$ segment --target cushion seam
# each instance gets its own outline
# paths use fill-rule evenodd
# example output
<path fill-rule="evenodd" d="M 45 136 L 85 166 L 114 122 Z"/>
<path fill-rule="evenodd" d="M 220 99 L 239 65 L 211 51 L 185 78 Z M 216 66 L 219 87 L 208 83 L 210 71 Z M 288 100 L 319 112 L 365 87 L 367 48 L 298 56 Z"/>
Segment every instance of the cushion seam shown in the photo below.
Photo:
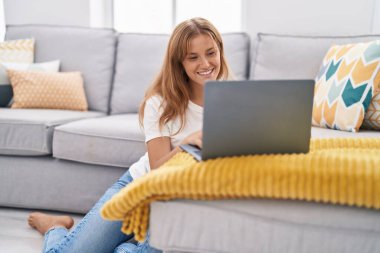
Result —
<path fill-rule="evenodd" d="M 75 136 L 77 135 L 89 137 L 94 137 L 108 139 L 121 140 L 125 140 L 139 142 L 146 142 L 143 140 L 141 140 L 129 138 L 106 136 L 93 134 L 81 132 L 71 132 L 67 130 L 57 129 L 55 129 L 54 134 L 57 132 L 59 135 L 59 132 L 70 135 Z"/>
<path fill-rule="evenodd" d="M 254 62 L 250 64 L 253 64 L 252 74 L 252 76 L 250 72 L 249 76 L 249 79 L 251 79 L 255 80 L 257 65 L 259 54 L 259 49 L 261 46 L 262 41 L 261 36 L 261 34 L 258 34 L 257 37 L 257 44 L 255 49 L 255 53 L 253 61 Z"/>
<path fill-rule="evenodd" d="M 71 158 L 67 156 L 61 155 L 56 155 L 53 153 L 52 157 L 53 157 L 57 159 L 67 160 L 71 161 L 84 163 L 87 164 L 100 165 L 109 166 L 125 168 L 128 168 L 132 165 L 125 165 L 114 163 L 116 164 L 101 162 L 92 161 L 84 159 Z"/>
<path fill-rule="evenodd" d="M 51 151 L 50 153 L 46 153 L 49 151 L 43 152 L 41 152 L 41 149 L 37 149 L 25 148 L 21 149 L 16 147 L 0 147 L 0 150 L 12 150 L 27 151 L 34 151 L 46 154 L 51 154 Z"/>

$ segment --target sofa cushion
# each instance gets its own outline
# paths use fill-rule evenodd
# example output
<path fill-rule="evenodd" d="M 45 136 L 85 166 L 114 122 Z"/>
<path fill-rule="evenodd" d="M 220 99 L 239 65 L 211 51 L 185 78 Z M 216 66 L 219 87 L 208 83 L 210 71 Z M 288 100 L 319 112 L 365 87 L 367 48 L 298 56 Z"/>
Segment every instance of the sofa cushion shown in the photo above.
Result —
<path fill-rule="evenodd" d="M 2 64 L 6 62 L 31 64 L 34 59 L 34 39 L 23 39 L 21 40 L 14 40 L 2 42 L 0 44 L 0 63 Z M 8 105 L 12 97 L 12 89 L 9 81 L 4 67 L 0 64 L 0 107 L 4 107 Z"/>
<path fill-rule="evenodd" d="M 86 111 L 88 106 L 84 91 L 82 74 L 79 72 L 66 72 L 54 73 L 30 71 L 22 71 L 8 70 L 8 74 L 13 88 L 14 100 L 11 108 L 29 108 L 52 109 L 58 109 L 71 110 Z"/>
<path fill-rule="evenodd" d="M 378 239 L 380 232 L 380 216 L 377 210 L 338 205 L 289 200 L 283 200 L 255 198 L 251 199 L 240 199 L 205 201 L 176 200 L 164 202 L 155 202 L 151 203 L 149 228 L 150 236 L 150 245 L 165 252 L 212 252 L 267 253 L 282 252 L 287 253 L 304 252 L 313 253 L 326 252 L 335 253 L 352 252 L 371 253 L 376 249 L 380 248 L 380 243 Z"/>
<path fill-rule="evenodd" d="M 361 42 L 368 42 L 376 39 L 380 39 L 380 35 L 345 36 L 334 37 L 330 36 L 302 36 L 286 35 L 264 34 L 258 34 L 257 40 L 257 44 L 255 44 L 254 53 L 250 68 L 250 79 L 256 80 L 271 79 L 313 79 L 317 76 L 320 65 L 324 56 L 329 48 L 335 44 L 345 44 Z"/>
<path fill-rule="evenodd" d="M 104 193 L 126 170 L 125 168 L 110 167 L 90 164 L 85 164 L 66 160 L 56 159 L 50 156 L 41 156 L 35 157 L 19 156 L 16 160 L 14 156 L 0 156 L 0 206 L 64 211 L 69 212 L 84 213 L 88 212 Z M 2 245 L 0 242 L 0 252 L 4 252 L 11 253 L 8 250 L 2 251 Z M 26 251 L 10 251 L 14 253 L 26 253 Z M 1 226 L 3 221 L 0 214 Z"/>
<path fill-rule="evenodd" d="M 227 34 L 222 35 L 225 48 L 225 56 L 235 79 L 239 80 L 243 80 L 248 79 L 249 70 L 250 50 L 250 39 L 248 35 L 244 33 L 231 33 Z"/>
<path fill-rule="evenodd" d="M 167 44 L 169 39 L 169 35 L 135 34 L 119 34 L 118 50 L 114 84 L 111 100 L 111 114 L 134 113 L 138 111 L 139 104 L 143 98 L 145 90 L 152 82 L 159 71 L 163 60 Z M 249 39 L 247 35 L 243 33 L 222 34 L 225 47 L 225 54 L 232 71 L 237 79 L 248 79 L 249 48 Z"/>
<path fill-rule="evenodd" d="M 37 63 L 22 63 L 4 62 L 0 62 L 0 84 L 10 84 L 10 81 L 6 70 L 30 71 L 51 72 L 58 72 L 60 64 L 59 60 L 55 60 L 53 61 Z"/>
<path fill-rule="evenodd" d="M 88 163 L 121 167 L 128 167 L 138 160 L 146 151 L 145 146 L 144 135 L 139 125 L 137 114 L 127 114 L 125 115 L 117 115 L 93 119 L 87 119 L 70 123 L 60 126 L 55 129 L 53 143 L 53 156 L 59 158 Z"/>
<path fill-rule="evenodd" d="M 62 72 L 80 71 L 83 75 L 86 95 L 90 110 L 107 112 L 113 75 L 114 60 L 116 47 L 116 36 L 114 30 L 110 29 L 96 29 L 76 27 L 52 26 L 46 25 L 12 25 L 7 27 L 6 39 L 13 39 L 31 37 L 35 38 L 35 61 L 40 62 L 60 59 Z"/>
<path fill-rule="evenodd" d="M 318 126 L 354 132 L 357 132 L 363 121 L 365 113 L 370 103 L 374 93 L 378 93 L 378 81 L 374 81 L 379 71 L 380 63 L 380 41 L 372 41 L 374 42 L 339 45 L 332 46 L 326 54 L 321 64 L 320 71 L 316 78 L 315 92 L 313 110 L 313 125 Z"/>
<path fill-rule="evenodd" d="M 111 99 L 111 114 L 134 113 L 138 111 L 139 104 L 143 98 L 145 90 L 151 83 L 160 69 L 163 59 L 169 37 L 168 35 L 146 34 L 120 34 L 118 40 L 115 74 L 114 83 Z"/>
<path fill-rule="evenodd" d="M 0 154 L 11 155 L 28 155 L 32 156 L 37 155 L 47 155 L 52 153 L 52 143 L 53 131 L 56 126 L 69 122 L 81 119 L 101 116 L 105 114 L 98 112 L 83 112 L 60 110 L 34 109 L 14 109 L 4 108 L 0 110 Z"/>
<path fill-rule="evenodd" d="M 8 69 L 17 70 L 39 71 L 44 72 L 58 72 L 60 63 L 58 59 L 54 61 L 45 62 L 39 63 L 22 63 L 4 62 L 0 62 L 0 106 L 10 106 L 12 103 L 13 92 L 7 72 Z"/>

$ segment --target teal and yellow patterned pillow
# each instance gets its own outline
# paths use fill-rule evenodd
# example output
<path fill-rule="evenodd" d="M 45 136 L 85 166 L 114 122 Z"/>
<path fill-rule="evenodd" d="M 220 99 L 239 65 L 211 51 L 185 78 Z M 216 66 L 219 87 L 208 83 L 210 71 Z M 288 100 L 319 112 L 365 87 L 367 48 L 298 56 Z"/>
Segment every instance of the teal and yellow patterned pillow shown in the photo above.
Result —
<path fill-rule="evenodd" d="M 346 131 L 357 132 L 362 124 L 366 112 L 369 107 L 373 97 L 379 93 L 379 87 L 380 76 L 379 72 L 380 64 L 380 41 L 373 41 L 368 43 L 363 43 L 332 46 L 324 57 L 320 71 L 316 79 L 313 110 L 313 125 L 318 126 Z"/>

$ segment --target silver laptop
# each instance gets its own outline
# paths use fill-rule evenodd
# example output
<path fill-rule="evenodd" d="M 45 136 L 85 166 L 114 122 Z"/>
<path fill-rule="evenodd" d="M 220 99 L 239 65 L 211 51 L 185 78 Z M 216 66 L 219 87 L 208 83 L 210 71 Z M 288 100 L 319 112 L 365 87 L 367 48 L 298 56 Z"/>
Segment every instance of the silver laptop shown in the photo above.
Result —
<path fill-rule="evenodd" d="M 243 81 L 210 81 L 205 84 L 202 151 L 197 146 L 188 145 L 181 145 L 182 149 L 194 156 L 198 161 L 221 157 L 254 154 L 285 153 L 307 153 L 309 149 L 314 88 L 314 80 L 282 80 L 260 81 L 247 80 Z"/>

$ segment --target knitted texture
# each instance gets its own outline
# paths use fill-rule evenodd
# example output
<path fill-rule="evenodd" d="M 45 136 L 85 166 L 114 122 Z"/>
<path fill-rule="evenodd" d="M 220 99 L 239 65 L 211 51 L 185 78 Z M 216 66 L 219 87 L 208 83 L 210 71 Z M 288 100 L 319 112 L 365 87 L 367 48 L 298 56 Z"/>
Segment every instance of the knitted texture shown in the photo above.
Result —
<path fill-rule="evenodd" d="M 380 138 L 338 138 L 336 139 L 312 139 L 310 146 L 310 152 L 306 154 L 285 154 L 255 155 L 215 159 L 197 163 L 188 153 L 179 153 L 158 169 L 152 171 L 145 176 L 134 181 L 123 189 L 104 205 L 100 214 L 106 219 L 123 221 L 122 231 L 127 234 L 134 233 L 136 239 L 140 241 L 145 238 L 149 221 L 149 205 L 152 201 L 176 199 L 181 198 L 199 200 L 208 200 L 242 198 L 268 198 L 302 200 L 348 205 L 380 209 Z"/>

